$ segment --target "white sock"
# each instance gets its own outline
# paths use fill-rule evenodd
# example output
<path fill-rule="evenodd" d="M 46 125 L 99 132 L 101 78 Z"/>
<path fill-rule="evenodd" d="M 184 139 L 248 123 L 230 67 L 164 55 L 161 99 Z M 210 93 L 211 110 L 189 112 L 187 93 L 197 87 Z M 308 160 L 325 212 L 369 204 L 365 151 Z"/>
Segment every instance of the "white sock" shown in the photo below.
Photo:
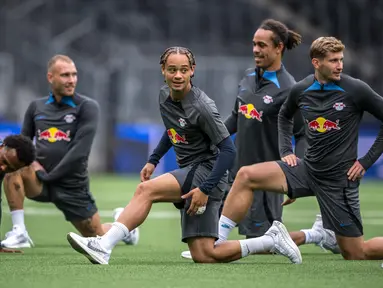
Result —
<path fill-rule="evenodd" d="M 217 244 L 226 241 L 231 231 L 236 227 L 236 223 L 231 220 L 223 215 L 221 215 L 219 222 L 219 239 L 214 243 Z"/>
<path fill-rule="evenodd" d="M 13 210 L 15 211 L 11 211 L 11 215 L 13 226 L 18 225 L 24 232 L 26 229 L 24 221 L 24 210 Z"/>
<path fill-rule="evenodd" d="M 114 221 L 117 222 L 117 220 L 123 211 L 125 209 L 119 209 L 118 211 L 114 216 Z"/>
<path fill-rule="evenodd" d="M 239 240 L 241 248 L 242 256 L 242 258 L 252 254 L 263 252 L 269 252 L 274 246 L 274 241 L 272 237 L 268 235 L 267 235 L 262 236 L 257 238 L 253 238 L 249 239 Z"/>
<path fill-rule="evenodd" d="M 111 251 L 115 246 L 115 245 L 130 234 L 129 230 L 126 226 L 121 223 L 115 221 L 109 231 L 102 236 L 100 242 L 101 246 L 107 250 L 107 251 Z"/>
<path fill-rule="evenodd" d="M 319 244 L 322 240 L 323 239 L 322 235 L 319 231 L 312 229 L 303 229 L 301 230 L 305 235 L 305 244 Z"/>

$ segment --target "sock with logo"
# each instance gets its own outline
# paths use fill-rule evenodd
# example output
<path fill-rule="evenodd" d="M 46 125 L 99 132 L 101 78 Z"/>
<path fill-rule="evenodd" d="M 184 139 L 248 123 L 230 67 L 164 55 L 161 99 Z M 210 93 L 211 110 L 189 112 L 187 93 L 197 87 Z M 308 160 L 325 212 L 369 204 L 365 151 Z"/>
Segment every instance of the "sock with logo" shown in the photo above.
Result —
<path fill-rule="evenodd" d="M 272 237 L 268 235 L 267 235 L 262 236 L 257 238 L 253 238 L 249 239 L 239 240 L 241 248 L 242 258 L 252 254 L 264 252 L 268 252 L 272 249 L 274 245 L 274 241 Z"/>
<path fill-rule="evenodd" d="M 24 210 L 13 210 L 15 211 L 11 211 L 11 215 L 12 221 L 13 226 L 19 226 L 24 232 L 26 228 L 26 226 L 25 228 L 24 217 Z"/>
<path fill-rule="evenodd" d="M 116 244 L 122 240 L 130 235 L 129 229 L 123 224 L 118 222 L 114 222 L 111 227 L 109 231 L 107 231 L 102 237 L 101 235 L 100 245 L 108 251 L 110 251 L 114 248 Z"/>
<path fill-rule="evenodd" d="M 236 223 L 234 222 L 230 219 L 223 215 L 221 215 L 219 222 L 219 239 L 214 243 L 217 244 L 226 241 L 231 231 L 236 227 Z"/>
<path fill-rule="evenodd" d="M 312 229 L 303 229 L 301 230 L 305 235 L 305 244 L 318 244 L 322 241 L 323 237 L 321 233 L 319 231 Z"/>

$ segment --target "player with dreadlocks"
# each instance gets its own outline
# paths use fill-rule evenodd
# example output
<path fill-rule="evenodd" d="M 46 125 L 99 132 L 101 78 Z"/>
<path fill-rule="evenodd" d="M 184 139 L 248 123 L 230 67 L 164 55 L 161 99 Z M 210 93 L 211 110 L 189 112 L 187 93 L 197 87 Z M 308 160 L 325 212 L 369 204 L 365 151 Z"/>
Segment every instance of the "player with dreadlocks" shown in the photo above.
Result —
<path fill-rule="evenodd" d="M 193 54 L 189 49 L 181 47 L 172 47 L 167 49 L 161 57 L 160 63 L 163 76 L 167 85 L 161 88 L 159 95 L 160 112 L 166 129 L 158 145 L 141 172 L 141 180 L 132 199 L 106 234 L 100 237 L 85 238 L 73 233 L 68 234 L 68 241 L 75 250 L 83 254 L 94 264 L 108 264 L 112 250 L 117 243 L 129 235 L 131 231 L 143 223 L 150 212 L 153 203 L 162 202 L 173 202 L 181 211 L 182 241 L 187 243 L 195 262 L 202 263 L 231 262 L 242 257 L 245 246 L 238 241 L 227 241 L 215 247 L 215 242 L 218 238 L 218 228 L 219 210 L 227 182 L 227 176 L 226 171 L 231 168 L 235 158 L 235 147 L 214 103 L 204 92 L 190 82 L 194 74 L 196 64 Z M 160 160 L 173 145 L 175 150 L 179 169 L 152 179 L 150 178 Z M 295 245 L 292 240 L 288 241 L 279 237 L 283 233 L 275 233 L 276 250 L 283 252 L 288 250 L 286 244 Z M 284 253 L 291 259 L 291 255 Z"/>

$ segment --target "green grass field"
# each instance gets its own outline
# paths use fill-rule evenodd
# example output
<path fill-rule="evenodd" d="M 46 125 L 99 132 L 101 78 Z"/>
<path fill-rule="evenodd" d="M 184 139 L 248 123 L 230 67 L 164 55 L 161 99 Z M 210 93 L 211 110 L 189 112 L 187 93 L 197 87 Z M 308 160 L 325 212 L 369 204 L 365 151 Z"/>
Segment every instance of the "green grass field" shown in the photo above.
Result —
<path fill-rule="evenodd" d="M 141 227 L 141 236 L 139 245 L 135 246 L 118 245 L 113 252 L 109 266 L 92 265 L 82 256 L 72 250 L 66 240 L 66 233 L 74 230 L 71 225 L 65 222 L 61 214 L 53 205 L 37 203 L 26 200 L 26 223 L 29 233 L 36 245 L 34 249 L 26 249 L 24 255 L 0 254 L 0 288 L 26 287 L 30 288 L 61 287 L 69 288 L 76 287 L 151 287 L 247 287 L 297 287 L 383 287 L 383 269 L 379 267 L 382 261 L 344 261 L 340 256 L 327 253 L 312 245 L 302 246 L 303 265 L 291 265 L 285 257 L 264 255 L 252 256 L 230 264 L 195 264 L 180 257 L 180 252 L 188 248 L 180 240 L 180 221 L 178 211 L 170 204 L 156 204 L 147 220 Z M 110 176 L 93 176 L 91 184 L 103 221 L 111 221 L 112 210 L 117 207 L 125 206 L 132 196 L 138 179 L 134 178 Z M 383 201 L 382 182 L 366 182 L 361 186 L 361 201 L 366 239 L 383 233 Z M 284 222 L 289 230 L 293 230 L 311 227 L 318 209 L 315 198 L 300 200 L 285 209 Z M 1 237 L 12 227 L 5 199 Z M 231 235 L 231 239 L 240 239 L 236 230 Z"/>

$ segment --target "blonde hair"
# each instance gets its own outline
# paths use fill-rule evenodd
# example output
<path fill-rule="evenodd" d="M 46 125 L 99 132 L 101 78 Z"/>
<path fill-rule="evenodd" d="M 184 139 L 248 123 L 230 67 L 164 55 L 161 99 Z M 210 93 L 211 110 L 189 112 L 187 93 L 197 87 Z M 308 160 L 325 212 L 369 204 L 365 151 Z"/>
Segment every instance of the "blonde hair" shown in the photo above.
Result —
<path fill-rule="evenodd" d="M 52 68 L 55 63 L 60 60 L 69 63 L 74 63 L 74 61 L 69 57 L 65 55 L 61 55 L 60 54 L 53 56 L 48 62 L 47 67 L 48 71 L 51 71 Z"/>
<path fill-rule="evenodd" d="M 311 59 L 316 58 L 324 58 L 328 52 L 334 53 L 341 52 L 345 49 L 345 46 L 341 41 L 334 37 L 320 37 L 313 41 L 313 42 L 310 48 L 310 57 Z"/>

